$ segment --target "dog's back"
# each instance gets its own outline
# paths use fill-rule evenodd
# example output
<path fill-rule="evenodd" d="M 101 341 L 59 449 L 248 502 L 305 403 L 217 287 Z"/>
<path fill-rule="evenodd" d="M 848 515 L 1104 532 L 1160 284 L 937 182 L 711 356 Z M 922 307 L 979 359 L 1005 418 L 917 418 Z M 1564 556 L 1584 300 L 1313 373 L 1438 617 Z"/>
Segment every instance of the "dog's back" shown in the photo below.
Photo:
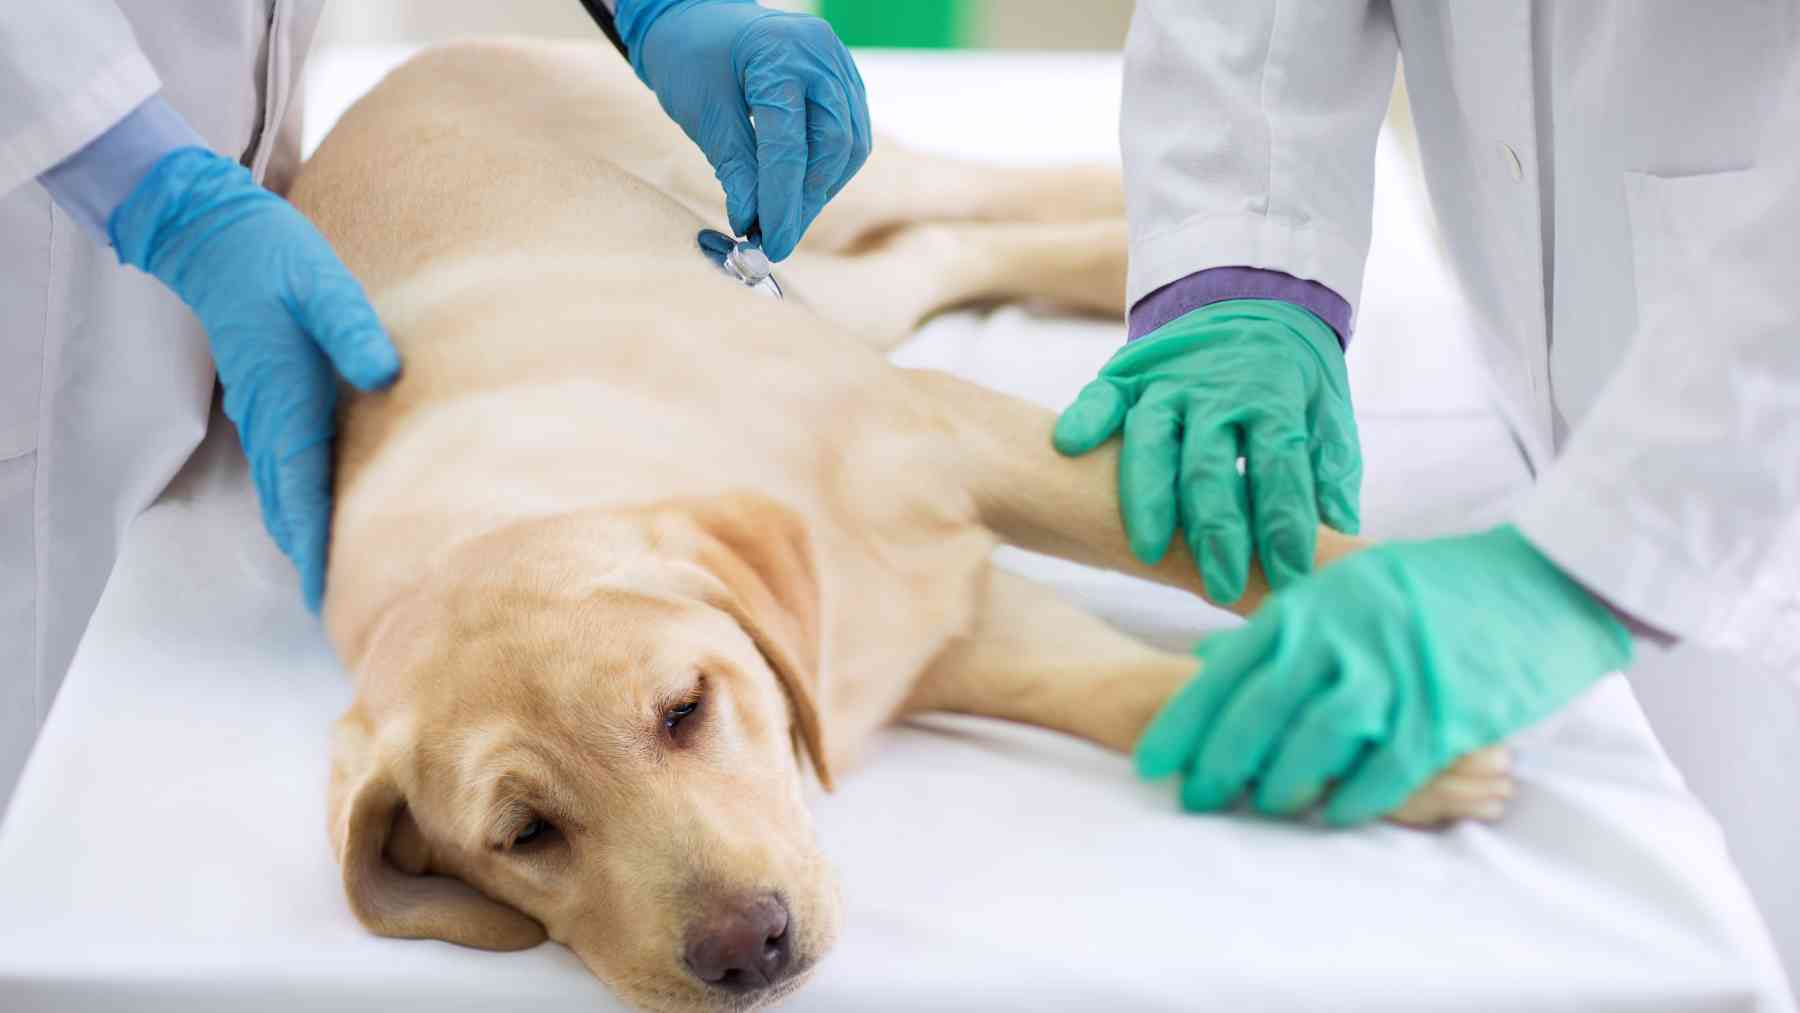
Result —
<path fill-rule="evenodd" d="M 636 258 L 689 257 L 693 236 L 680 234 L 701 216 L 682 208 L 703 206 L 714 186 L 692 146 L 658 108 L 624 63 L 604 48 L 482 41 L 430 49 L 394 71 L 344 115 L 309 163 L 290 196 L 331 238 L 346 262 L 377 298 L 423 266 L 447 258 L 528 250 L 534 254 L 588 256 L 616 251 Z"/>

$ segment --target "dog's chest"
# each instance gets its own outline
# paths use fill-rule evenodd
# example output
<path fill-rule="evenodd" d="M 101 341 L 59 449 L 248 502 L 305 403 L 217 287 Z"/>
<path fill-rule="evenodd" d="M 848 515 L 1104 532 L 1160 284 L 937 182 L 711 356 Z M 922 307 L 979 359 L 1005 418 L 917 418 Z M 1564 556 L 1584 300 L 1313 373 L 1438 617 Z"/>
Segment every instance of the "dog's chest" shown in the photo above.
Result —
<path fill-rule="evenodd" d="M 896 717 L 929 666 L 957 637 L 967 635 L 974 625 L 995 539 L 986 529 L 972 523 L 909 530 L 904 537 L 865 532 L 850 551 L 836 559 L 824 583 L 825 626 L 823 703 L 834 766 L 854 764 L 873 733 Z"/>

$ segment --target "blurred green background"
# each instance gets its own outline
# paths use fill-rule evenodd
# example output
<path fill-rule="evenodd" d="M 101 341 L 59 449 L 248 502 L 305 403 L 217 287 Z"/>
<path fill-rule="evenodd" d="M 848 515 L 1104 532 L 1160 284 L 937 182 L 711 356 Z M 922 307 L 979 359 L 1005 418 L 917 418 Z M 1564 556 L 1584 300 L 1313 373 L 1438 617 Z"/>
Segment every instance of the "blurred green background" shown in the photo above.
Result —
<path fill-rule="evenodd" d="M 1122 44 L 1133 0 L 761 0 L 766 6 L 815 12 L 827 18 L 850 45 L 862 46 L 1076 50 L 1117 50 Z M 319 44 L 378 44 L 434 42 L 465 35 L 513 34 L 590 39 L 595 30 L 577 0 L 328 0 Z"/>
<path fill-rule="evenodd" d="M 818 0 L 818 13 L 830 21 L 841 38 L 850 46 L 890 46 L 924 48 L 954 48 L 970 44 L 973 4 L 965 0 L 900 0 L 896 3 L 877 0 Z"/>

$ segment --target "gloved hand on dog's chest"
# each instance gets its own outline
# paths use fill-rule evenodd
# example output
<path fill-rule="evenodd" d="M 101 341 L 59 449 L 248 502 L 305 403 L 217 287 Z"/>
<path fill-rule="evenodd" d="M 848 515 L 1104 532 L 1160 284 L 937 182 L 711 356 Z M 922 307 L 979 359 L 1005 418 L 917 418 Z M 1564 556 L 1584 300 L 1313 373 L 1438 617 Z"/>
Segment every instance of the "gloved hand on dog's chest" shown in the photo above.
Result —
<path fill-rule="evenodd" d="M 725 191 L 728 220 L 736 235 L 748 235 L 760 227 L 764 253 L 774 262 L 787 258 L 827 202 L 845 186 L 868 159 L 872 139 L 864 85 L 849 53 L 827 22 L 812 16 L 767 10 L 748 0 L 619 0 L 616 22 L 638 76 L 652 89 L 665 111 L 705 153 Z"/>
<path fill-rule="evenodd" d="M 223 390 L 225 411 L 237 428 L 250 465 L 266 529 L 298 569 L 307 606 L 317 613 L 322 599 L 331 516 L 332 452 L 339 375 L 364 391 L 386 387 L 399 376 L 400 358 L 360 285 L 316 228 L 287 201 L 258 185 L 238 163 L 196 146 L 165 154 L 108 219 L 108 236 L 121 261 L 155 276 L 189 305 L 206 331 Z"/>
<path fill-rule="evenodd" d="M 1633 655 L 1630 634 L 1607 608 L 1508 525 L 1476 535 L 1378 545 L 1355 553 L 1270 598 L 1244 627 L 1213 636 L 1197 646 L 1202 669 L 1155 717 L 1135 747 L 1139 773 L 1148 779 L 1182 773 L 1182 806 L 1196 812 L 1224 808 L 1251 789 L 1254 808 L 1269 815 L 1300 815 L 1324 799 L 1324 817 L 1336 825 L 1361 823 L 1389 813 L 1460 756 L 1491 744 L 1555 712 L 1603 676 L 1625 666 Z"/>

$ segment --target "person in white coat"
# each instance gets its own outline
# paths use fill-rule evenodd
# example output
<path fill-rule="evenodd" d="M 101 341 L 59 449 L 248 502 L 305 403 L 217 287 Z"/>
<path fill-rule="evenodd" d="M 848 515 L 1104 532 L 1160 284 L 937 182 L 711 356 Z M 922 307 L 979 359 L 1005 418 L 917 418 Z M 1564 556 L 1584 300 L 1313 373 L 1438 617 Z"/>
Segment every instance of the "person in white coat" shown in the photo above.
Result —
<path fill-rule="evenodd" d="M 0 4 L 0 452 L 0 804 L 3 808 L 112 567 L 123 530 L 160 492 L 205 435 L 215 373 L 244 448 L 270 535 L 297 566 L 304 600 L 316 612 L 323 589 L 330 516 L 332 415 L 339 378 L 369 390 L 394 382 L 402 364 L 363 292 L 316 230 L 280 196 L 298 166 L 299 85 L 323 0 L 61 0 Z M 824 22 L 735 0 L 587 0 L 586 5 L 668 111 L 716 165 L 733 227 L 763 237 L 772 260 L 786 255 L 822 207 L 861 166 L 871 145 L 863 86 L 848 53 Z"/>
<path fill-rule="evenodd" d="M 1800 4 L 1609 2 L 1139 0 L 1127 45 L 1122 137 L 1131 239 L 1129 342 L 1059 420 L 1055 441 L 1065 453 L 1084 453 L 1122 431 L 1121 509 L 1134 549 L 1148 562 L 1162 556 L 1180 526 L 1212 598 L 1241 595 L 1253 548 L 1277 592 L 1245 625 L 1201 644 L 1204 672 L 1165 707 L 1137 746 L 1142 775 L 1182 775 L 1186 807 L 1217 810 L 1244 798 L 1262 812 L 1358 823 L 1388 812 L 1461 753 L 1496 741 L 1560 708 L 1604 674 L 1627 666 L 1639 638 L 1730 647 L 1773 671 L 1800 672 Z M 1308 576 L 1317 523 L 1355 531 L 1361 467 L 1344 368 L 1370 239 L 1374 148 L 1400 55 L 1428 181 L 1448 250 L 1482 317 L 1481 350 L 1537 481 L 1510 524 L 1474 535 L 1378 546 Z"/>

